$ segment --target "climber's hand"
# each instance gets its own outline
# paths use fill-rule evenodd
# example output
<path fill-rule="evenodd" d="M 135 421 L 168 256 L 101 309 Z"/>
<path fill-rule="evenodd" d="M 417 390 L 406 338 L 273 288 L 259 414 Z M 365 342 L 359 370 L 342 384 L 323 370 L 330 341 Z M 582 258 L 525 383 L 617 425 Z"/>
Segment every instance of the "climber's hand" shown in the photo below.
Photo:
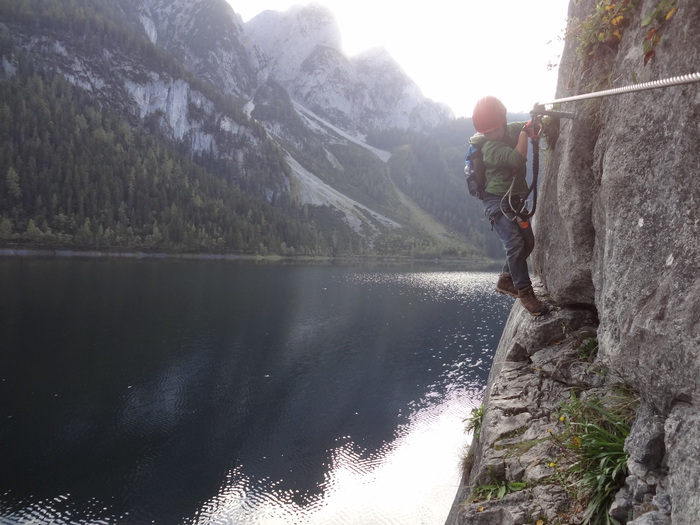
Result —
<path fill-rule="evenodd" d="M 525 125 L 521 130 L 526 133 L 528 137 L 533 139 L 538 138 L 542 130 L 542 127 L 540 123 L 536 121 L 530 120 Z"/>

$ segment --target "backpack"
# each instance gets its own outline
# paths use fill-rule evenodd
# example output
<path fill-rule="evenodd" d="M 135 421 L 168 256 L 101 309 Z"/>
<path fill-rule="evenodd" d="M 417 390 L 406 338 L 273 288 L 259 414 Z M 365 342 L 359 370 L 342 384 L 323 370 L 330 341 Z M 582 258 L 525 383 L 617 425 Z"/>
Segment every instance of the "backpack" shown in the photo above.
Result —
<path fill-rule="evenodd" d="M 486 167 L 483 158 L 483 153 L 479 147 L 470 144 L 465 156 L 465 163 L 464 172 L 469 193 L 474 197 L 483 200 L 486 186 Z"/>

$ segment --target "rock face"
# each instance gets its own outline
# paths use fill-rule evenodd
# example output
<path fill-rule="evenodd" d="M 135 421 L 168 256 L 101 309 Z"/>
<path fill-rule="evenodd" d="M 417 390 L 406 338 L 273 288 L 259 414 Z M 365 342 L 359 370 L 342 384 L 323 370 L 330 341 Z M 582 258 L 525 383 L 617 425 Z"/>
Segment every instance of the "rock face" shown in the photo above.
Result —
<path fill-rule="evenodd" d="M 585 307 L 597 310 L 599 351 L 596 363 L 633 389 L 641 403 L 625 448 L 629 455 L 629 476 L 612 509 L 619 521 L 631 524 L 696 524 L 700 515 L 700 449 L 700 303 L 700 147 L 700 83 L 584 101 L 565 103 L 561 109 L 575 113 L 575 119 L 562 122 L 560 139 L 545 165 L 536 222 L 537 247 L 532 259 L 535 271 L 553 302 L 563 310 Z M 662 25 L 654 58 L 645 66 L 643 45 L 650 28 L 642 26 L 642 20 L 660 6 L 657 0 L 641 1 L 626 13 L 629 20 L 616 53 L 594 63 L 581 62 L 575 52 L 577 41 L 567 41 L 560 72 L 558 98 L 592 91 L 590 86 L 609 77 L 614 83 L 597 89 L 628 85 L 697 72 L 700 61 L 700 3 L 690 0 L 677 0 L 677 9 Z M 526 396 L 519 411 L 529 434 L 538 426 L 534 414 L 551 408 L 552 398 L 544 395 L 561 387 L 584 386 L 586 377 L 566 377 L 537 363 L 559 353 L 545 344 L 535 351 L 514 351 L 520 333 L 536 330 L 539 323 L 514 312 L 503 335 L 486 400 L 485 434 L 475 446 L 475 462 L 459 500 L 463 502 L 470 488 L 482 482 L 497 442 L 488 436 L 501 436 L 509 418 L 500 417 L 504 384 L 523 385 L 509 393 L 515 398 Z M 507 500 L 525 497 L 516 492 L 481 512 L 456 506 L 447 523 L 532 523 L 533 504 Z M 595 11 L 595 0 L 571 2 L 569 18 L 582 20 Z M 533 366 L 543 378 L 539 387 L 528 378 Z M 525 464 L 520 460 L 523 479 L 534 481 Z M 556 504 L 552 503 L 544 512 L 555 516 Z M 487 509 L 496 517 L 484 516 Z"/>
<path fill-rule="evenodd" d="M 700 212 L 700 180 L 697 176 L 700 134 L 700 90 L 698 84 L 615 96 L 592 103 L 580 102 L 569 103 L 577 118 L 564 124 L 561 138 L 544 177 L 539 220 L 539 249 L 532 260 L 549 293 L 560 303 L 587 303 L 596 305 L 601 319 L 600 336 L 603 359 L 635 387 L 652 391 L 649 399 L 658 411 L 666 412 L 678 401 L 694 403 L 698 395 L 698 353 L 700 309 Z M 700 62 L 700 29 L 692 22 L 700 13 L 698 2 L 680 1 L 678 11 L 664 28 L 655 59 L 644 67 L 642 46 L 646 32 L 639 22 L 657 3 L 645 2 L 636 10 L 618 51 L 611 78 L 630 79 L 620 83 L 629 85 L 635 76 L 641 82 L 694 72 Z M 581 93 L 590 80 L 569 51 L 569 62 L 563 64 L 559 97 Z M 594 128 L 596 119 L 602 124 L 599 131 Z"/>
<path fill-rule="evenodd" d="M 224 0 L 194 0 L 186 2 L 167 0 L 131 0 L 135 5 L 131 8 L 140 13 L 139 20 L 151 41 L 174 56 L 190 71 L 200 78 L 208 82 L 224 93 L 245 97 L 251 95 L 257 86 L 259 78 L 259 64 L 256 50 L 246 46 L 246 37 L 243 23 Z"/>
<path fill-rule="evenodd" d="M 558 467 L 557 460 L 562 448 L 552 437 L 552 432 L 563 432 L 563 424 L 556 418 L 561 403 L 569 399 L 571 388 L 592 393 L 603 390 L 606 380 L 596 367 L 581 358 L 581 341 L 595 338 L 597 319 L 595 312 L 584 308 L 558 308 L 543 318 L 533 318 L 518 304 L 510 315 L 492 365 L 486 395 L 486 408 L 478 437 L 473 441 L 470 455 L 472 466 L 467 470 L 446 525 L 524 525 L 538 522 L 568 524 L 577 523 L 566 493 L 557 482 Z M 505 482 L 524 484 L 525 488 L 488 501 L 478 497 L 474 503 L 468 504 L 475 488 L 481 486 L 498 486 Z"/>

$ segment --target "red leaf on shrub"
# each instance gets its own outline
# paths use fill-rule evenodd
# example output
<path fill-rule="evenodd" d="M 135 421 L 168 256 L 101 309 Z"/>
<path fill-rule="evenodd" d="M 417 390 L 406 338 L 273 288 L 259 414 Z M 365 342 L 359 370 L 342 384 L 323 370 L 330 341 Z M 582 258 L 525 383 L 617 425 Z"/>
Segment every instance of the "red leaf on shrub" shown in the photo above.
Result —
<path fill-rule="evenodd" d="M 644 66 L 646 66 L 648 62 L 654 58 L 655 54 L 655 50 L 649 50 L 644 56 Z"/>

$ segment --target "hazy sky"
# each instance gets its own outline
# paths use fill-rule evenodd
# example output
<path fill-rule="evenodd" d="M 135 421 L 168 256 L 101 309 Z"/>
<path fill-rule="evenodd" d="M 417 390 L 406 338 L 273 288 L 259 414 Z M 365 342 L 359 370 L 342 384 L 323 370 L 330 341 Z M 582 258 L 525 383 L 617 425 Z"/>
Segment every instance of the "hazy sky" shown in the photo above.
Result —
<path fill-rule="evenodd" d="M 460 0 L 436 0 L 409 2 L 397 2 L 393 0 L 316 0 L 334 13 L 341 32 L 343 49 L 349 57 L 371 47 L 384 47 L 421 89 L 425 96 L 450 106 L 457 116 L 470 116 L 475 102 L 483 95 L 497 95 L 511 111 L 529 111 L 537 101 L 554 98 L 558 69 L 548 70 L 548 63 L 557 64 L 563 45 L 562 40 L 569 0 Z M 227 0 L 246 22 L 263 10 L 286 11 L 290 6 L 311 4 L 307 0 Z"/>

